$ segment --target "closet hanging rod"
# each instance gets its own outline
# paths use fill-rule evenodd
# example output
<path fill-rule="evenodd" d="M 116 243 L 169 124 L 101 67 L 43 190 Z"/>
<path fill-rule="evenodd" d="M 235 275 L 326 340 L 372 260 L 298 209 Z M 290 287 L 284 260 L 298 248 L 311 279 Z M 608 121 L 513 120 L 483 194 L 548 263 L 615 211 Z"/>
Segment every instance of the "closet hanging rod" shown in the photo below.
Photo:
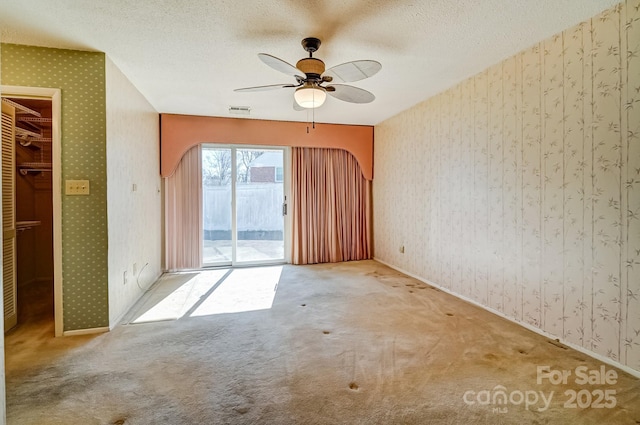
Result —
<path fill-rule="evenodd" d="M 17 138 L 23 138 L 28 137 L 41 138 L 43 134 L 41 134 L 28 130 L 17 127 L 15 127 L 15 133 Z"/>
<path fill-rule="evenodd" d="M 21 175 L 25 176 L 29 173 L 31 172 L 35 173 L 44 172 L 50 172 L 53 170 L 49 169 L 44 169 L 26 168 L 21 168 L 19 171 Z"/>
<path fill-rule="evenodd" d="M 18 165 L 18 168 L 21 175 L 25 176 L 32 171 L 34 173 L 39 172 L 52 172 L 52 164 L 43 162 L 25 162 Z"/>

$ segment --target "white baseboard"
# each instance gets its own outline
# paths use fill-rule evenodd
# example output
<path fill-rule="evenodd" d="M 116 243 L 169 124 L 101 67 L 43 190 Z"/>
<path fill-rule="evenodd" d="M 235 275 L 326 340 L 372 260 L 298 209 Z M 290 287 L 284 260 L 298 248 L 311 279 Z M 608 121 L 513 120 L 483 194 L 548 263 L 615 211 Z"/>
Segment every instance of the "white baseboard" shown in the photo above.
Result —
<path fill-rule="evenodd" d="M 101 327 L 97 328 L 79 329 L 77 330 L 63 331 L 63 336 L 76 336 L 92 334 L 109 332 L 110 331 L 109 327 Z"/>
<path fill-rule="evenodd" d="M 620 369 L 637 378 L 640 378 L 640 370 L 636 370 L 607 357 L 594 352 L 543 330 L 527 323 L 519 321 L 513 318 L 508 316 L 501 312 L 478 302 L 465 296 L 461 295 L 446 288 L 389 263 L 375 257 L 372 259 L 404 274 L 420 281 L 426 284 L 437 288 L 451 295 L 464 301 L 479 307 L 489 312 L 499 316 L 536 333 L 552 340 L 557 340 L 561 343 L 588 356 Z"/>

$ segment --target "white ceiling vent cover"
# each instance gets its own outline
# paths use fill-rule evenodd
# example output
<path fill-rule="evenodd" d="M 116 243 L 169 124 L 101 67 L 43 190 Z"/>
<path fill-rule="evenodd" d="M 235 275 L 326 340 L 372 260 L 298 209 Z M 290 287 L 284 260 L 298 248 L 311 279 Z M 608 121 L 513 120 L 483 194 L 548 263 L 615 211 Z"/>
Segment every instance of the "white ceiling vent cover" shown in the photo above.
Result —
<path fill-rule="evenodd" d="M 229 106 L 229 112 L 230 114 L 241 115 L 250 115 L 250 112 L 251 108 L 246 106 Z"/>

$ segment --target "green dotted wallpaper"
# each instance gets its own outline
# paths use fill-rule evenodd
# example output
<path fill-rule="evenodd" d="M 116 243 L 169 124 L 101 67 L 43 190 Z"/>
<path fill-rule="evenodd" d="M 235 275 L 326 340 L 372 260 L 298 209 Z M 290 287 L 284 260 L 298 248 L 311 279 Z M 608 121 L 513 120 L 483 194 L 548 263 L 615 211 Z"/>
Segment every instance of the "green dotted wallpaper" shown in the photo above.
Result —
<path fill-rule="evenodd" d="M 109 326 L 108 291 L 108 255 L 106 165 L 105 55 L 101 53 L 67 50 L 8 44 L 1 44 L 1 82 L 5 85 L 57 88 L 61 89 L 62 99 L 61 113 L 62 157 L 62 179 L 90 179 L 91 194 L 87 196 L 62 196 L 63 287 L 64 331 Z"/>

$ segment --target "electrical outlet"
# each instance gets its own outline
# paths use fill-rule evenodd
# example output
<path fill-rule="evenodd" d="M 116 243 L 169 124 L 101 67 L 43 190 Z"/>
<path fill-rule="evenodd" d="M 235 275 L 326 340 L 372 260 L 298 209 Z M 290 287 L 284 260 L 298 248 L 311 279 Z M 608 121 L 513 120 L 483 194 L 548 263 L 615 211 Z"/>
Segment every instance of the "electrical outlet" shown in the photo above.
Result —
<path fill-rule="evenodd" d="M 123 276 L 123 283 L 125 286 L 128 282 L 128 271 L 124 271 Z"/>
<path fill-rule="evenodd" d="M 405 248 L 404 245 L 401 245 L 399 249 L 400 254 L 401 253 L 404 253 L 405 252 Z"/>

